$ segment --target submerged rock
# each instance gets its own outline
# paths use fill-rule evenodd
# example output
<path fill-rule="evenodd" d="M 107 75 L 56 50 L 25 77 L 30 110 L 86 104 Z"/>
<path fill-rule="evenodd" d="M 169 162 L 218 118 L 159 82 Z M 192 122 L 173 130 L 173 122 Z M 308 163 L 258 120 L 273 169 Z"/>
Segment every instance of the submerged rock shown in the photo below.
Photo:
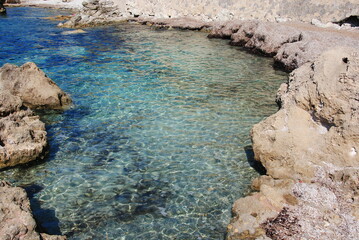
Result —
<path fill-rule="evenodd" d="M 79 34 L 83 34 L 87 32 L 81 29 L 76 29 L 78 30 L 65 31 L 60 34 L 65 35 Z"/>
<path fill-rule="evenodd" d="M 0 90 L 4 90 L 8 91 L 15 96 L 18 96 L 23 101 L 23 105 L 35 109 L 41 108 L 42 109 L 67 109 L 72 103 L 72 101 L 68 94 L 64 92 L 49 78 L 45 74 L 45 73 L 38 68 L 35 63 L 28 62 L 20 67 L 10 64 L 5 64 L 0 70 Z"/>
<path fill-rule="evenodd" d="M 359 203 L 355 200 L 359 197 L 356 187 L 359 182 L 358 170 L 359 164 L 359 133 L 358 129 L 359 119 L 359 54 L 356 49 L 344 48 L 337 48 L 326 52 L 313 62 L 307 63 L 293 72 L 290 77 L 289 81 L 281 86 L 278 93 L 277 100 L 281 107 L 278 112 L 253 127 L 251 134 L 255 158 L 262 163 L 267 170 L 267 176 L 262 176 L 254 181 L 253 186 L 258 191 L 250 196 L 237 200 L 233 208 L 234 217 L 229 225 L 227 239 L 297 239 L 357 239 L 359 235 Z"/>
<path fill-rule="evenodd" d="M 30 203 L 26 193 L 24 189 L 17 187 L 13 187 L 8 183 L 2 180 L 0 183 L 0 239 L 11 239 L 34 240 L 64 240 L 68 239 L 64 236 L 53 236 L 46 234 L 36 232 L 36 223 L 33 217 L 31 212 Z"/>
<path fill-rule="evenodd" d="M 0 0 L 0 15 L 2 15 L 6 14 L 6 10 L 4 6 L 5 0 Z"/>

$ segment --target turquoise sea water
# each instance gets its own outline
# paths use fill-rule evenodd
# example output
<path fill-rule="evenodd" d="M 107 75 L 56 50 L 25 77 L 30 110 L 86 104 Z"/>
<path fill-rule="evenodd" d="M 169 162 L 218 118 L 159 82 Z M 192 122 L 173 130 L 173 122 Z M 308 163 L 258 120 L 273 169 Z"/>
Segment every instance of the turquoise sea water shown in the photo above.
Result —
<path fill-rule="evenodd" d="M 63 14 L 63 11 L 35 8 L 9 8 L 7 17 L 0 17 L 0 64 L 11 63 L 19 65 L 32 60 L 64 90 L 72 96 L 75 107 L 64 112 L 51 112 L 41 113 L 47 128 L 50 147 L 46 160 L 26 166 L 0 172 L 0 177 L 25 187 L 30 195 L 34 214 L 43 232 L 65 234 L 71 239 L 139 239 L 143 240 L 174 239 L 189 240 L 196 239 L 223 239 L 231 215 L 230 211 L 233 201 L 249 192 L 250 181 L 258 174 L 249 166 L 244 147 L 250 145 L 249 132 L 252 125 L 276 111 L 274 100 L 275 93 L 281 82 L 285 81 L 286 75 L 271 68 L 272 60 L 251 55 L 227 44 L 225 40 L 207 39 L 205 33 L 186 31 L 161 31 L 134 24 L 123 24 L 85 29 L 86 34 L 62 35 L 63 29 L 57 28 L 56 23 L 41 17 Z"/>

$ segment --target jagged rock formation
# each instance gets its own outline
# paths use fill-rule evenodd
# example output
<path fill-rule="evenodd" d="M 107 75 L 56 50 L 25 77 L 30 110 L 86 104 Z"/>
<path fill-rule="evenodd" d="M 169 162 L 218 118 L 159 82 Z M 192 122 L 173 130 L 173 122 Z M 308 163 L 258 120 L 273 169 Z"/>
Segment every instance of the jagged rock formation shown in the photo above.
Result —
<path fill-rule="evenodd" d="M 210 38 L 222 38 L 231 39 L 230 45 L 240 46 L 255 52 L 274 57 L 275 64 L 288 71 L 292 71 L 307 62 L 313 61 L 317 57 L 324 51 L 336 46 L 346 46 L 356 48 L 359 46 L 359 33 L 349 32 L 348 33 L 332 30 L 324 30 L 314 27 L 297 23 L 270 23 L 255 21 L 232 21 L 215 25 L 209 35 Z"/>
<path fill-rule="evenodd" d="M 47 141 L 45 127 L 44 123 L 40 121 L 39 117 L 34 115 L 28 107 L 35 108 L 41 108 L 64 109 L 70 106 L 71 102 L 71 98 L 65 93 L 51 80 L 33 63 L 27 63 L 20 67 L 14 65 L 6 64 L 0 69 L 0 165 L 0 169 L 26 163 L 34 160 L 42 156 L 47 145 Z"/>
<path fill-rule="evenodd" d="M 104 0 L 89 0 L 82 3 L 83 7 L 80 12 L 69 20 L 64 23 L 61 23 L 57 26 L 62 27 L 73 28 L 80 27 L 84 27 L 96 25 L 106 24 L 114 22 L 125 21 L 130 15 L 123 14 L 118 8 L 112 1 Z"/>
<path fill-rule="evenodd" d="M 291 74 L 289 81 L 281 86 L 276 99 L 282 107 L 278 112 L 253 127 L 252 131 L 253 149 L 257 160 L 262 162 L 267 171 L 267 175 L 255 180 L 253 186 L 259 191 L 250 196 L 237 200 L 233 208 L 234 217 L 229 225 L 227 239 L 309 239 L 357 239 L 359 235 L 359 210 L 357 186 L 359 182 L 359 133 L 358 129 L 359 117 L 359 51 L 355 49 L 339 48 L 324 53 L 316 60 L 310 63 L 306 63 Z"/>
<path fill-rule="evenodd" d="M 2 180 L 0 183 L 0 239 L 5 239 L 38 240 L 64 240 L 68 239 L 64 236 L 53 236 L 46 234 L 36 232 L 36 223 L 32 216 L 29 199 L 28 200 L 27 195 L 24 189 L 17 187 L 13 187 L 8 183 Z"/>

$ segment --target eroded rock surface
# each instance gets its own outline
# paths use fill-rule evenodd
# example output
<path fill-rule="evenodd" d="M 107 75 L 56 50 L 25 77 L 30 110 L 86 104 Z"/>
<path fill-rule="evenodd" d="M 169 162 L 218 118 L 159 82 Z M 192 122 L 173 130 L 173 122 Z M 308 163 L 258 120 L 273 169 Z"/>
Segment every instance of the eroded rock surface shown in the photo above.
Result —
<path fill-rule="evenodd" d="M 277 101 L 282 105 L 278 112 L 253 127 L 252 131 L 253 149 L 257 160 L 261 162 L 267 170 L 267 176 L 263 176 L 253 181 L 253 188 L 259 191 L 244 198 L 237 200 L 233 208 L 234 217 L 228 227 L 228 239 L 359 239 L 359 205 L 358 201 L 359 193 L 357 189 L 359 182 L 359 130 L 359 55 L 357 49 L 343 48 L 337 48 L 322 54 L 317 60 L 303 65 L 291 74 L 288 83 L 282 84 L 278 92 Z"/>
<path fill-rule="evenodd" d="M 65 109 L 70 106 L 72 102 L 70 97 L 64 92 L 36 66 L 36 64 L 29 62 L 20 67 L 10 64 L 5 64 L 0 70 L 0 91 L 3 90 L 9 91 L 12 95 L 20 97 L 24 105 L 33 109 L 41 108 L 44 109 Z"/>
<path fill-rule="evenodd" d="M 85 27 L 111 23 L 114 22 L 125 21 L 130 15 L 122 13 L 118 8 L 112 1 L 104 0 L 89 0 L 82 3 L 83 6 L 79 13 L 77 14 L 69 20 L 65 22 L 58 25 L 59 27 L 74 28 Z"/>
<path fill-rule="evenodd" d="M 6 63 L 0 70 L 0 169 L 30 162 L 43 156 L 47 145 L 47 138 L 44 123 L 27 107 L 36 108 L 64 109 L 70 106 L 71 102 L 71 98 L 65 93 L 51 80 L 33 63 L 27 63 L 20 67 Z"/>
<path fill-rule="evenodd" d="M 285 1 L 281 0 L 251 0 L 237 1 L 223 0 L 219 1 L 209 0 L 185 1 L 165 0 L 112 0 L 117 9 L 117 13 L 120 13 L 125 16 L 130 16 L 134 17 L 138 16 L 160 18 L 168 18 L 189 17 L 204 21 L 223 21 L 237 19 L 241 19 L 245 20 L 254 19 L 269 21 L 277 21 L 294 20 L 310 22 L 314 18 L 324 22 L 328 22 L 332 21 L 337 22 L 352 15 L 359 15 L 358 8 L 356 0 L 344 0 L 339 2 L 334 0 L 323 0 L 319 1 L 311 0 L 289 0 Z"/>
<path fill-rule="evenodd" d="M 7 240 L 17 239 L 26 240 L 49 240 L 53 239 L 62 240 L 66 240 L 66 236 L 53 236 L 46 234 L 39 234 L 36 230 L 36 223 L 32 216 L 29 199 L 28 200 L 27 195 L 24 189 L 17 187 L 13 187 L 8 183 L 2 180 L 0 183 L 0 239 Z"/>
<path fill-rule="evenodd" d="M 347 46 L 359 49 L 359 34 L 350 32 L 346 34 L 346 31 L 325 31 L 318 28 L 303 24 L 285 23 L 273 23 L 254 21 L 233 21 L 231 22 L 226 22 L 215 25 L 208 37 L 213 38 L 224 38 L 231 39 L 230 44 L 243 47 L 252 51 L 261 53 L 265 55 L 274 57 L 275 64 L 288 71 L 291 71 L 303 65 L 304 63 L 312 61 L 325 51 L 336 46 Z"/>
<path fill-rule="evenodd" d="M 30 110 L 25 111 L 18 111 L 0 119 L 0 168 L 10 167 L 29 162 L 41 157 L 47 145 L 47 139 L 46 135 L 45 124 L 40 121 L 39 117 L 34 115 Z"/>

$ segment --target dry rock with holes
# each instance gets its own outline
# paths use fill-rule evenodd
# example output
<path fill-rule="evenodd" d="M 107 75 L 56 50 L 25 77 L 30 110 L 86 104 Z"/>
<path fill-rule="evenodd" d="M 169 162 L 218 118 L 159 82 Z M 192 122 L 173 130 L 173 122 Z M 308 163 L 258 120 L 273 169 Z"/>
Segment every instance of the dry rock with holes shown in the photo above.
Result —
<path fill-rule="evenodd" d="M 231 39 L 230 44 L 243 47 L 251 51 L 273 57 L 276 65 L 287 71 L 291 71 L 299 67 L 308 62 L 312 62 L 320 55 L 324 52 L 336 46 L 345 46 L 359 49 L 359 33 L 351 31 L 327 29 L 323 29 L 303 23 L 295 23 L 291 22 L 285 23 L 278 23 L 262 22 L 255 20 L 250 20 L 242 21 L 236 20 L 222 23 L 214 24 L 208 38 L 220 38 Z"/>
<path fill-rule="evenodd" d="M 258 191 L 251 195 L 236 201 L 233 207 L 234 217 L 228 227 L 227 239 L 233 240 L 242 239 L 294 239 L 359 239 L 359 193 L 358 189 L 359 177 L 359 55 L 358 49 L 344 48 L 335 48 L 324 53 L 314 61 L 305 64 L 290 74 L 289 81 L 281 85 L 276 98 L 281 110 L 254 126 L 251 133 L 255 158 L 262 163 L 267 170 L 267 176 L 262 176 L 253 182 L 253 188 Z"/>
<path fill-rule="evenodd" d="M 29 108 L 65 109 L 71 106 L 72 101 L 68 94 L 64 92 L 33 63 L 27 63 L 20 67 L 6 63 L 0 70 L 0 169 L 14 166 L 30 162 L 43 156 L 47 145 L 47 138 L 44 123 Z"/>

